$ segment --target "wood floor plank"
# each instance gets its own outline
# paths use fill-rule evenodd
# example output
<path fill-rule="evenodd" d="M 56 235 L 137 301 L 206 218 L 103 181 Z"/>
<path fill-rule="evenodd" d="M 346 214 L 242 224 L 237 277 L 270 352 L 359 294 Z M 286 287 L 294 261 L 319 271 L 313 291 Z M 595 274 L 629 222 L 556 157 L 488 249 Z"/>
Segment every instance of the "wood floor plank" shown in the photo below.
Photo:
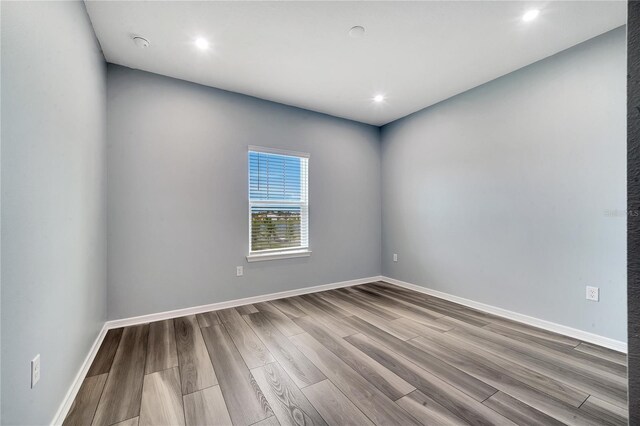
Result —
<path fill-rule="evenodd" d="M 396 337 L 402 340 L 408 340 L 418 336 L 418 334 L 397 326 L 391 321 L 387 321 L 366 310 L 352 304 L 344 298 L 339 298 L 334 294 L 327 292 L 321 296 L 325 300 L 336 305 L 340 306 L 354 315 Z"/>
<path fill-rule="evenodd" d="M 402 316 L 409 317 L 413 314 L 422 315 L 430 319 L 440 318 L 446 314 L 477 326 L 483 326 L 489 323 L 486 320 L 470 315 L 459 309 L 446 308 L 439 304 L 429 301 L 425 301 L 422 297 L 413 295 L 409 296 L 386 289 L 376 289 L 385 301 L 385 302 L 394 304 L 392 305 L 395 311 L 402 309 Z"/>
<path fill-rule="evenodd" d="M 298 324 L 316 340 L 332 352 L 388 397 L 392 400 L 396 400 L 413 391 L 415 387 L 411 385 L 364 354 L 346 341 L 334 335 L 327 329 L 317 324 L 307 317 L 294 320 Z"/>
<path fill-rule="evenodd" d="M 177 426 L 185 424 L 179 369 L 176 367 L 156 372 L 144 376 L 142 399 L 139 420 L 139 424 L 143 426 Z"/>
<path fill-rule="evenodd" d="M 342 289 L 334 291 L 334 294 L 349 301 L 353 304 L 374 314 L 382 318 L 387 321 L 392 321 L 401 317 L 400 315 L 380 306 L 375 305 L 369 301 L 363 300 L 364 294 L 352 289 Z"/>
<path fill-rule="evenodd" d="M 247 304 L 249 305 L 244 305 L 235 307 L 235 308 L 240 315 L 246 315 L 259 312 L 253 304 Z"/>
<path fill-rule="evenodd" d="M 220 324 L 220 320 L 216 311 L 212 311 L 208 312 L 202 313 L 196 315 L 198 323 L 201 328 L 207 327 L 213 325 Z"/>
<path fill-rule="evenodd" d="M 362 333 L 388 348 L 398 354 L 462 391 L 466 393 L 478 401 L 483 401 L 498 390 L 495 388 L 425 352 L 418 348 L 410 341 L 405 342 L 355 317 L 345 319 L 351 326 L 357 329 Z M 352 342 L 347 337 L 346 341 Z"/>
<path fill-rule="evenodd" d="M 267 347 L 273 356 L 280 364 L 289 375 L 296 385 L 301 388 L 321 381 L 326 378 L 316 366 L 311 362 L 273 325 L 263 313 L 255 313 L 245 317 L 252 328 Z"/>
<path fill-rule="evenodd" d="M 503 371 L 511 377 L 559 400 L 577 408 L 584 402 L 588 394 L 573 387 L 556 380 L 552 377 L 541 375 L 518 364 L 502 358 L 496 357 L 481 349 L 474 351 L 472 357 L 469 352 L 469 344 L 449 334 L 444 334 L 426 328 L 421 331 L 423 338 L 413 340 L 420 348 L 441 358 L 440 353 L 447 353 L 456 352 L 462 356 L 468 356 L 475 361 L 496 371 Z"/>
<path fill-rule="evenodd" d="M 428 307 L 437 307 L 443 309 L 445 314 L 449 312 L 459 313 L 465 316 L 471 317 L 483 322 L 490 323 L 497 319 L 501 319 L 502 317 L 464 305 L 428 294 L 414 291 L 405 288 L 403 295 L 407 301 L 415 300 Z M 390 285 L 393 290 L 397 291 L 398 286 Z M 379 282 L 374 285 L 378 285 L 381 283 Z"/>
<path fill-rule="evenodd" d="M 147 345 L 149 328 L 148 324 L 125 327 L 123 332 L 99 403 L 92 424 L 97 425 L 109 425 L 138 416 L 140 411 Z"/>
<path fill-rule="evenodd" d="M 604 368 L 595 368 L 590 364 L 597 361 L 585 361 L 581 358 L 586 354 L 582 353 L 576 356 L 571 356 L 571 354 L 578 351 L 572 350 L 567 354 L 539 344 L 533 340 L 527 339 L 523 336 L 512 331 L 501 328 L 500 332 L 496 332 L 496 327 L 489 328 L 485 327 L 476 327 L 469 324 L 450 317 L 441 317 L 438 321 L 456 327 L 448 333 L 459 329 L 477 336 L 486 338 L 495 343 L 529 354 L 534 357 L 563 367 L 585 376 L 600 379 L 608 383 L 626 386 L 626 379 L 619 374 L 608 371 Z M 606 365 L 610 365 L 607 361 Z"/>
<path fill-rule="evenodd" d="M 355 290 L 367 293 L 370 296 L 374 298 L 380 300 L 384 300 L 380 292 L 387 289 L 383 286 L 379 287 L 374 283 L 369 283 L 367 284 L 355 285 L 351 288 Z"/>
<path fill-rule="evenodd" d="M 303 300 L 309 304 L 313 305 L 316 308 L 317 312 L 322 312 L 326 315 L 332 318 L 339 320 L 345 316 L 349 316 L 349 312 L 344 312 L 339 308 L 337 308 L 321 299 L 317 295 L 313 294 L 305 294 L 298 296 L 296 296 L 294 300 L 297 301 Z M 306 309 L 302 309 L 308 313 L 309 313 Z"/>
<path fill-rule="evenodd" d="M 123 328 L 117 328 L 108 330 L 87 374 L 87 377 L 104 374 L 109 372 L 123 333 Z"/>
<path fill-rule="evenodd" d="M 268 302 L 254 304 L 258 311 L 269 314 L 267 316 L 270 322 L 280 330 L 287 337 L 304 332 L 301 328 L 294 323 L 290 318 L 272 304 Z"/>
<path fill-rule="evenodd" d="M 395 313 L 400 317 L 407 318 L 425 325 L 433 327 L 437 325 L 436 319 L 441 318 L 443 314 L 435 312 L 417 305 L 405 302 L 394 297 L 391 297 L 384 294 L 382 300 L 371 301 L 371 303 L 385 308 Z M 480 323 L 483 325 L 486 323 Z"/>
<path fill-rule="evenodd" d="M 184 396 L 183 398 L 186 426 L 231 426 L 232 422 L 229 414 L 219 384 Z"/>
<path fill-rule="evenodd" d="M 570 348 L 574 348 L 580 344 L 580 340 L 549 331 L 534 327 L 529 325 L 506 319 L 492 319 L 489 325 L 498 325 L 512 329 L 536 338 L 545 340 L 551 343 L 564 345 Z"/>
<path fill-rule="evenodd" d="M 607 360 L 598 357 L 588 353 L 574 350 L 574 348 L 563 345 L 518 331 L 511 328 L 495 324 L 489 324 L 483 328 L 493 331 L 493 332 L 528 345 L 536 349 L 536 352 L 551 349 L 551 353 L 558 355 L 562 354 L 567 358 L 580 365 L 590 370 L 597 370 L 617 376 L 623 380 L 620 381 L 626 381 L 627 373 L 626 366 Z"/>
<path fill-rule="evenodd" d="M 582 410 L 600 419 L 602 419 L 603 423 L 608 423 L 614 425 L 627 425 L 629 417 L 628 409 L 619 407 L 609 403 L 591 395 L 580 408 Z"/>
<path fill-rule="evenodd" d="M 442 307 L 439 303 L 434 303 L 432 300 L 426 299 L 426 296 L 418 293 L 408 294 L 403 292 L 399 292 L 397 289 L 383 288 L 378 287 L 375 283 L 369 286 L 354 287 L 355 290 L 359 292 L 370 301 L 378 303 L 390 303 L 418 313 L 422 313 L 431 318 L 435 318 L 443 316 Z M 459 313 L 465 317 L 470 316 L 474 321 L 476 320 L 483 324 L 488 323 L 481 318 L 477 318 L 457 309 L 453 310 L 449 309 L 447 313 Z"/>
<path fill-rule="evenodd" d="M 626 384 L 616 383 L 597 376 L 576 368 L 560 356 L 550 356 L 529 351 L 527 346 L 482 328 L 478 328 L 452 318 L 444 317 L 439 320 L 457 327 L 446 333 L 487 351 L 498 357 L 505 358 L 541 374 L 546 375 L 590 394 L 594 394 L 600 398 L 620 406 L 626 406 Z"/>
<path fill-rule="evenodd" d="M 428 396 L 417 389 L 411 393 L 399 399 L 396 403 L 410 414 L 421 422 L 424 426 L 437 425 L 465 425 L 469 424 L 453 414 L 448 410 Z"/>
<path fill-rule="evenodd" d="M 210 355 L 229 414 L 234 425 L 247 426 L 274 415 L 273 411 L 246 365 L 241 355 L 225 327 L 221 325 L 213 325 L 202 329 L 203 337 Z"/>
<path fill-rule="evenodd" d="M 316 306 L 330 315 L 338 319 L 351 315 L 349 311 L 344 310 L 339 307 L 332 304 L 328 303 L 320 297 L 319 298 L 320 292 L 315 294 L 309 294 L 301 296 L 300 297 L 312 304 Z"/>
<path fill-rule="evenodd" d="M 324 420 L 278 363 L 274 363 L 251 370 L 251 372 L 266 398 L 281 425 L 327 425 Z"/>
<path fill-rule="evenodd" d="M 434 298 L 418 293 L 408 294 L 398 293 L 397 290 L 377 288 L 380 294 L 406 306 L 410 305 L 419 308 L 419 312 L 423 312 L 427 311 L 432 315 L 444 316 L 445 315 L 452 317 L 476 326 L 483 326 L 489 323 L 489 317 L 485 314 L 481 314 L 460 305 Z"/>
<path fill-rule="evenodd" d="M 149 324 L 149 334 L 145 374 L 149 374 L 155 372 L 179 366 L 178 365 L 178 359 L 175 338 L 174 324 L 173 319 L 155 322 Z"/>
<path fill-rule="evenodd" d="M 245 320 L 234 308 L 219 310 L 218 315 L 223 325 L 224 325 L 249 369 L 259 367 L 275 361 L 272 355 Z"/>
<path fill-rule="evenodd" d="M 585 342 L 581 342 L 578 346 L 575 347 L 575 350 L 591 354 L 606 360 L 610 361 L 615 362 L 622 365 L 627 366 L 627 355 L 623 353 L 599 346 L 591 344 Z"/>
<path fill-rule="evenodd" d="M 498 392 L 482 403 L 518 424 L 521 425 L 560 426 L 565 424 L 563 423 L 502 392 Z"/>
<path fill-rule="evenodd" d="M 423 322 L 417 322 L 407 318 L 401 318 L 390 322 L 413 332 L 418 335 L 422 335 L 430 330 L 433 330 L 439 332 L 445 332 L 450 330 L 454 328 L 454 327 L 434 321 L 428 325 Z"/>
<path fill-rule="evenodd" d="M 289 338 L 327 377 L 341 391 L 362 411 L 376 424 L 387 425 L 399 424 L 406 425 L 414 425 L 421 424 L 402 409 L 335 355 L 307 333 L 303 333 Z"/>
<path fill-rule="evenodd" d="M 135 418 L 128 419 L 121 422 L 117 423 L 111 426 L 138 426 L 139 424 L 139 417 L 133 417 Z"/>
<path fill-rule="evenodd" d="M 79 426 L 90 425 L 95 414 L 108 374 L 104 374 L 91 376 L 85 378 L 75 398 L 63 423 L 63 426 Z"/>
<path fill-rule="evenodd" d="M 289 298 L 280 299 L 269 301 L 291 319 L 299 317 L 306 316 L 307 314 L 295 305 L 294 305 Z"/>
<path fill-rule="evenodd" d="M 207 388 L 218 384 L 217 378 L 210 360 L 202 335 L 201 330 L 194 315 L 174 319 L 174 323 L 180 371 L 182 393 L 186 394 Z"/>
<path fill-rule="evenodd" d="M 373 424 L 345 395 L 328 380 L 325 380 L 302 389 L 302 391 L 308 399 L 330 426 L 356 425 L 361 426 L 373 426 Z"/>
<path fill-rule="evenodd" d="M 362 334 L 359 334 L 345 338 L 352 344 L 414 386 L 423 393 L 429 396 L 437 403 L 457 417 L 475 425 L 500 424 L 514 424 L 507 419 L 485 406 L 480 402 L 441 379 L 382 345 Z"/>
<path fill-rule="evenodd" d="M 328 315 L 322 310 L 306 300 L 298 297 L 294 297 L 289 299 L 308 315 L 312 317 L 317 321 L 321 323 L 332 331 L 332 332 L 341 337 L 346 337 L 357 332 L 351 328 L 340 319 Z"/>
<path fill-rule="evenodd" d="M 280 426 L 279 422 L 275 416 L 272 416 L 259 422 L 253 424 L 252 426 Z"/>
<path fill-rule="evenodd" d="M 510 376 L 507 371 L 498 367 L 489 361 L 478 357 L 477 353 L 473 353 L 472 357 L 464 355 L 455 351 L 445 350 L 421 337 L 414 340 L 425 351 L 428 347 L 433 354 L 459 369 L 512 396 L 532 407 L 567 424 L 582 425 L 598 425 L 598 419 L 581 412 L 578 408 L 558 400 Z"/>

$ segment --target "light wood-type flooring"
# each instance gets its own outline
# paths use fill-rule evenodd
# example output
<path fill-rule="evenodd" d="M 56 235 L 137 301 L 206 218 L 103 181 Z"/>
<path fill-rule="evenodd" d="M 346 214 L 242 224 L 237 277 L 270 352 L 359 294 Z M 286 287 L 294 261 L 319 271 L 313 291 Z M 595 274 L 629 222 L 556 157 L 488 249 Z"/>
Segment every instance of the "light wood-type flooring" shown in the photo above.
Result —
<path fill-rule="evenodd" d="M 611 350 L 474 310 L 448 301 L 380 282 L 220 310 L 141 325 L 109 330 L 66 419 L 65 425 L 307 425 L 485 425 L 535 424 L 620 425 L 628 423 L 626 355 Z"/>

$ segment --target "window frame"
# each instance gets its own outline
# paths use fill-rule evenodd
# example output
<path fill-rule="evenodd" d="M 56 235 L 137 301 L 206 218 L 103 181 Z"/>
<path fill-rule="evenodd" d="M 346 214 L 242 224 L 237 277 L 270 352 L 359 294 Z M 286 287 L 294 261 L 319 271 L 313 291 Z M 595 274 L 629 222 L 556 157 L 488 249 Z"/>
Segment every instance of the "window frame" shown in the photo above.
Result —
<path fill-rule="evenodd" d="M 292 258 L 307 257 L 311 255 L 309 240 L 309 166 L 310 154 L 302 152 L 250 145 L 247 150 L 247 176 L 248 180 L 247 184 L 248 218 L 248 254 L 246 258 L 248 262 Z M 271 200 L 251 201 L 251 171 L 249 161 L 249 156 L 251 152 L 280 155 L 284 156 L 297 157 L 306 160 L 305 171 L 306 175 L 305 183 L 307 188 L 302 188 L 303 197 L 304 201 L 277 200 Z M 288 248 L 264 249 L 265 250 L 252 251 L 252 208 L 256 206 L 269 206 L 275 204 L 280 206 L 285 205 L 300 206 L 301 211 L 301 215 L 306 215 L 306 233 L 301 234 L 301 246 Z"/>

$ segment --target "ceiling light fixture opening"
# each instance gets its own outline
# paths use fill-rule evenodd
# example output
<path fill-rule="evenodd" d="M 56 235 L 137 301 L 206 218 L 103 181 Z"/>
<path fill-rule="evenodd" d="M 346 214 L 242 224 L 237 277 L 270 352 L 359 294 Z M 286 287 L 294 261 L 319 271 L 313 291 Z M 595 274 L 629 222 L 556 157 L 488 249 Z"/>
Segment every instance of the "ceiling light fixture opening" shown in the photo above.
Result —
<path fill-rule="evenodd" d="M 361 26 L 353 26 L 349 31 L 349 35 L 353 38 L 359 38 L 363 37 L 365 32 L 365 28 Z"/>
<path fill-rule="evenodd" d="M 133 39 L 133 40 L 137 47 L 142 48 L 147 48 L 150 44 L 150 42 L 146 39 L 142 37 L 138 36 L 134 36 Z"/>
<path fill-rule="evenodd" d="M 385 100 L 385 96 L 381 94 L 378 94 L 373 97 L 373 101 L 377 103 L 381 103 Z"/>
<path fill-rule="evenodd" d="M 522 19 L 523 21 L 528 22 L 533 20 L 539 15 L 540 11 L 540 10 L 537 9 L 533 9 L 528 11 L 523 15 Z"/>
<path fill-rule="evenodd" d="M 209 48 L 209 42 L 204 38 L 200 37 L 195 40 L 195 46 L 202 50 L 205 50 Z"/>

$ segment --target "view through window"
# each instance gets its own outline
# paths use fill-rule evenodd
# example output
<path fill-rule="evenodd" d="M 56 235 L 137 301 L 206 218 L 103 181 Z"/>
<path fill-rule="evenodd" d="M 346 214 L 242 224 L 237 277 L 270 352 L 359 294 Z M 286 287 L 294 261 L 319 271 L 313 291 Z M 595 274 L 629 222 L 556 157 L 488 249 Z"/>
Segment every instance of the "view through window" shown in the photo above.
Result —
<path fill-rule="evenodd" d="M 285 154 L 251 146 L 248 154 L 249 170 L 250 247 L 250 254 L 263 253 L 275 253 L 304 250 L 308 248 L 308 163 L 309 159 L 307 154 Z"/>

